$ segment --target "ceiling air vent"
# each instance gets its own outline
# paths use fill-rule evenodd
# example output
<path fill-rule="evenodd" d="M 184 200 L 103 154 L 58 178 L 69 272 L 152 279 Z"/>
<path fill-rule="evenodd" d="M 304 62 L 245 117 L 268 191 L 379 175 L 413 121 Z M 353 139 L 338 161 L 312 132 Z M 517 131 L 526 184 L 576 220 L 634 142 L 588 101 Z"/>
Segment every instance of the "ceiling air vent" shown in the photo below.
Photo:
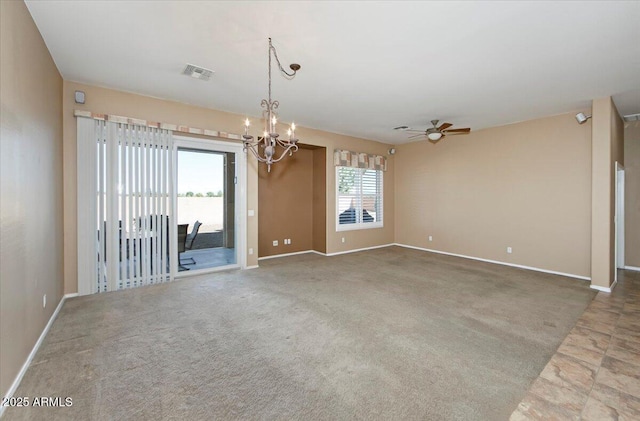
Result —
<path fill-rule="evenodd" d="M 200 80 L 207 81 L 210 79 L 214 72 L 211 70 L 190 64 L 187 64 L 185 68 L 182 73 L 183 74 Z"/>

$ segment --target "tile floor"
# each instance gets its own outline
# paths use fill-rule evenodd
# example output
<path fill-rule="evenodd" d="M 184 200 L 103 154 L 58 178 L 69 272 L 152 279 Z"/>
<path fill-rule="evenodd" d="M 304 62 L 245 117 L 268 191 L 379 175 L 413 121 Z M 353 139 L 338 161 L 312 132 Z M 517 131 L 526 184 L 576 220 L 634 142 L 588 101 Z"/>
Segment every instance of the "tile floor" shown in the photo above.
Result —
<path fill-rule="evenodd" d="M 533 384 L 525 397 L 510 417 L 510 421 L 529 420 L 640 420 L 640 272 L 619 271 L 619 281 L 612 294 L 599 292 Z"/>
<path fill-rule="evenodd" d="M 180 259 L 184 269 L 193 270 L 205 269 L 235 264 L 237 262 L 234 248 L 227 248 L 219 247 L 217 248 L 213 248 L 189 250 L 180 254 Z"/>

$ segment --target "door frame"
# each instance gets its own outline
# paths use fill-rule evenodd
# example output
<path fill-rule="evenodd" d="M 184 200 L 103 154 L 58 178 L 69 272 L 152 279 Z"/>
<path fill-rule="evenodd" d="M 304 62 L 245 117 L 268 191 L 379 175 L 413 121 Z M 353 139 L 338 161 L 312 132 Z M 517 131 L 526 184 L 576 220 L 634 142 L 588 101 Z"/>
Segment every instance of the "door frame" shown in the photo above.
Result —
<path fill-rule="evenodd" d="M 236 157 L 235 171 L 237 179 L 235 201 L 236 239 L 236 264 L 192 271 L 178 272 L 178 261 L 171 262 L 171 273 L 175 279 L 235 268 L 247 269 L 247 255 L 246 251 L 247 235 L 246 207 L 247 199 L 247 160 L 242 145 L 224 140 L 199 138 L 183 135 L 173 135 L 175 163 L 172 173 L 174 189 L 172 196 L 173 215 L 177 218 L 177 196 L 178 158 L 178 149 L 192 149 L 213 152 L 228 152 L 235 153 Z M 177 243 L 171 242 L 171 255 L 175 256 L 177 252 Z M 177 224 L 173 224 L 171 228 L 173 232 L 173 238 L 177 238 Z"/>
<path fill-rule="evenodd" d="M 614 265 L 615 269 L 614 276 L 614 280 L 617 281 L 617 270 L 625 268 L 625 240 L 624 233 L 625 227 L 624 200 L 625 178 L 625 173 L 624 166 L 616 161 L 615 164 L 615 171 L 614 175 L 615 179 L 615 204 L 614 227 L 615 231 L 614 260 Z"/>

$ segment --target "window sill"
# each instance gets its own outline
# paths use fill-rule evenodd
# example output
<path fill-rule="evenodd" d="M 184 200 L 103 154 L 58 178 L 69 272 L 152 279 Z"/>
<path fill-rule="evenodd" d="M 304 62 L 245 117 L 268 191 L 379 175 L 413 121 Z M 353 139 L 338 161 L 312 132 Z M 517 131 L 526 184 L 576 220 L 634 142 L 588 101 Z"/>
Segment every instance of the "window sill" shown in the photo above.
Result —
<path fill-rule="evenodd" d="M 381 222 L 379 223 L 356 224 L 338 224 L 336 227 L 336 232 L 348 231 L 361 230 L 383 228 L 384 224 Z"/>

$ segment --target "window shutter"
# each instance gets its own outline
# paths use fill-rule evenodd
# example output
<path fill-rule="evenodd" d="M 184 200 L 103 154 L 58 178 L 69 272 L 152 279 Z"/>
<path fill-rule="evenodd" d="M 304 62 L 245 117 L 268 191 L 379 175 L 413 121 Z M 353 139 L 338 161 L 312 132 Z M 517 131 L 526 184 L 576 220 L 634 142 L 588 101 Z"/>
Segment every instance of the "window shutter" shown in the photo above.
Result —
<path fill-rule="evenodd" d="M 383 227 L 383 171 L 371 169 L 357 168 L 346 166 L 337 166 L 336 171 L 336 196 L 337 212 L 336 231 L 358 229 Z"/>

